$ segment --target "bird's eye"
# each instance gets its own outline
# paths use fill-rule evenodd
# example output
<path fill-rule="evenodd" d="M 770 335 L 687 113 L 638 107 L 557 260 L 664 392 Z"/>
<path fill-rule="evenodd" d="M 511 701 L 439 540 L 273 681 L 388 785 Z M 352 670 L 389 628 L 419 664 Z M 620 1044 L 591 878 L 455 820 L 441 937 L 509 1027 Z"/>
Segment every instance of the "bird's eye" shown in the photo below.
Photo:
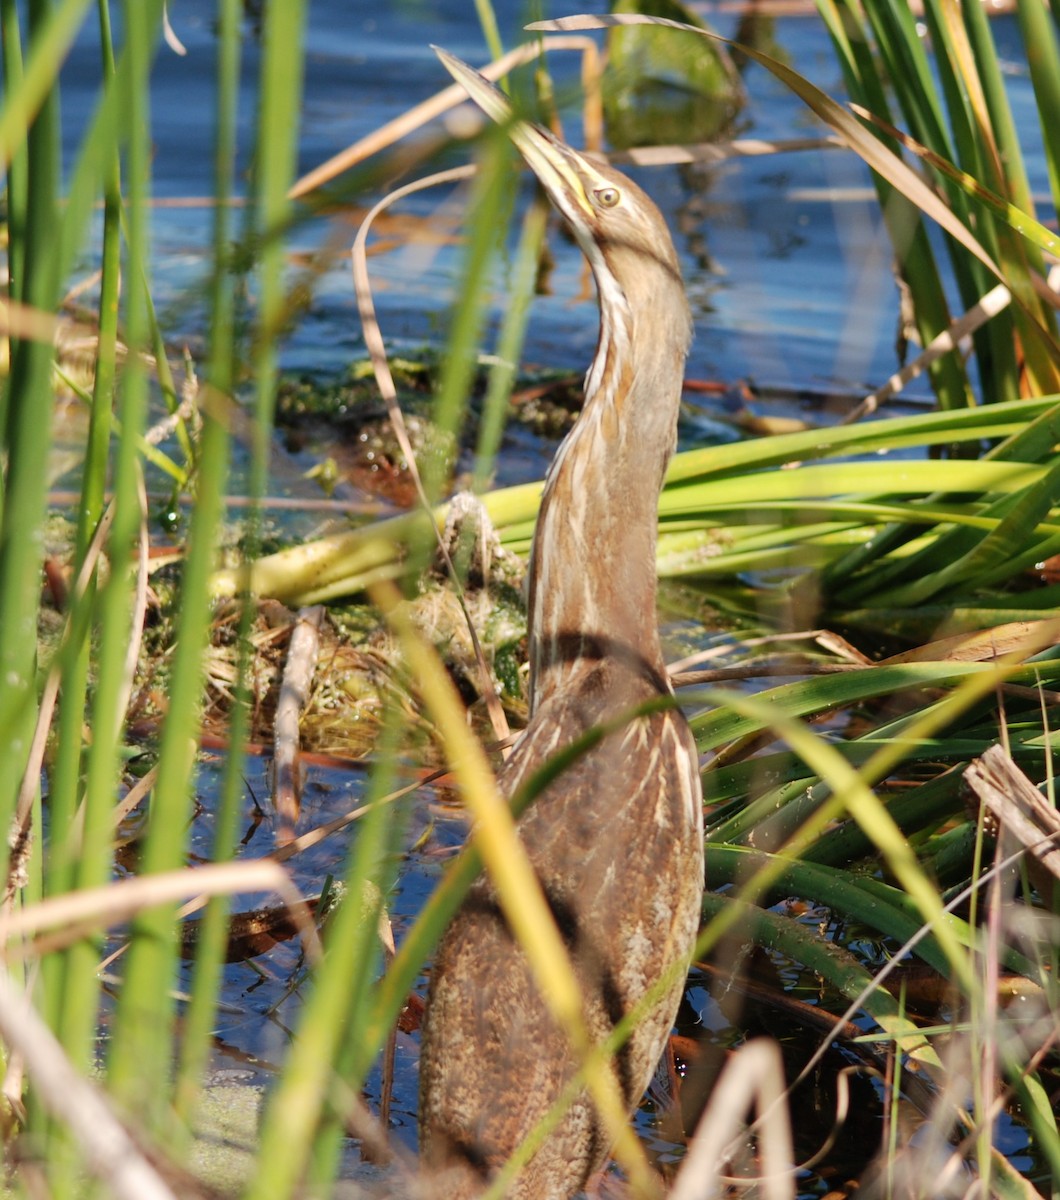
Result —
<path fill-rule="evenodd" d="M 597 202 L 602 208 L 613 208 L 620 202 L 621 195 L 618 189 L 614 187 L 605 187 L 594 190 L 594 195 Z"/>

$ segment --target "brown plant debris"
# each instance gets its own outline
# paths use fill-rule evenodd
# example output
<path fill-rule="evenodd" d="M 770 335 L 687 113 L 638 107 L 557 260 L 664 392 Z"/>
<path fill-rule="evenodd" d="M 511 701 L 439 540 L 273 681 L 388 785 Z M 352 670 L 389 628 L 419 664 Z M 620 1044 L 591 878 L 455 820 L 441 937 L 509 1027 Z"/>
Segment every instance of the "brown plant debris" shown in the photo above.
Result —
<path fill-rule="evenodd" d="M 277 829 L 277 845 L 285 844 L 293 838 L 301 807 L 301 785 L 299 764 L 300 740 L 300 720 L 307 703 L 318 659 L 321 627 L 325 610 L 321 605 L 300 610 L 294 624 L 289 641 L 288 654 L 280 689 L 274 726 L 274 752 L 273 797 L 278 820 Z"/>
<path fill-rule="evenodd" d="M 964 778 L 1001 829 L 1026 848 L 1028 868 L 1035 886 L 1044 895 L 1048 896 L 1060 875 L 1060 814 L 1039 792 L 1000 745 L 994 745 L 964 771 Z"/>

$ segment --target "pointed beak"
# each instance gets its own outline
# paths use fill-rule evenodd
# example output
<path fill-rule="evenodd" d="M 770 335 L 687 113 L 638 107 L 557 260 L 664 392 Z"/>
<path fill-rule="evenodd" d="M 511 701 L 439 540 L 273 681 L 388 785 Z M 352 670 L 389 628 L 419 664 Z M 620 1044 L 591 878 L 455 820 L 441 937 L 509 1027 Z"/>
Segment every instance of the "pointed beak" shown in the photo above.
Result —
<path fill-rule="evenodd" d="M 590 218 L 595 215 L 576 167 L 579 156 L 542 127 L 517 118 L 508 98 L 488 80 L 461 60 L 437 46 L 432 46 L 445 67 L 473 101 L 492 119 L 505 130 L 556 206 L 573 222 L 579 214 Z"/>

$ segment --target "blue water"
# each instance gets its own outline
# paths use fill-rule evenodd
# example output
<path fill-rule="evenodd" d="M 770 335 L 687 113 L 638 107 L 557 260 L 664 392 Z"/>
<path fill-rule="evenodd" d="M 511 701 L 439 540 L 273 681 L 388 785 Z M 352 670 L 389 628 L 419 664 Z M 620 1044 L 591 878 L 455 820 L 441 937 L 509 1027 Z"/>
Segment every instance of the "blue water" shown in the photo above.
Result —
<path fill-rule="evenodd" d="M 886 379 L 898 364 L 894 347 L 898 311 L 890 251 L 868 192 L 868 171 L 845 151 L 808 152 L 730 161 L 702 175 L 671 166 L 629 171 L 664 209 L 677 243 L 695 315 L 696 335 L 688 375 L 730 382 L 745 379 L 774 388 L 870 388 Z M 305 89 L 298 166 L 305 172 L 447 84 L 448 78 L 428 47 L 436 41 L 476 64 L 488 57 L 471 6 L 456 0 L 378 5 L 316 0 L 309 5 Z M 162 46 L 156 62 L 152 98 L 155 196 L 162 202 L 209 196 L 211 187 L 213 73 L 215 68 L 214 5 L 207 0 L 184 0 L 170 7 L 174 28 L 188 51 L 183 58 Z M 356 231 L 352 214 L 306 222 L 294 232 L 292 247 L 303 252 L 330 245 L 336 258 L 316 281 L 310 312 L 281 349 L 288 369 L 338 373 L 363 350 L 344 251 Z M 398 350 L 441 342 L 460 260 L 457 246 L 401 248 L 372 260 L 384 333 Z M 154 211 L 155 290 L 172 338 L 196 342 L 204 333 L 200 293 L 206 269 L 211 212 L 204 206 Z M 554 235 L 552 293 L 536 300 L 525 353 L 526 362 L 582 369 L 591 355 L 596 333 L 595 302 L 584 294 L 582 260 L 564 238 Z M 761 68 L 752 66 L 745 75 L 750 99 L 735 132 L 742 137 L 793 138 L 824 132 L 805 107 Z M 814 17 L 777 21 L 776 38 L 792 64 L 833 95 L 842 90 L 825 32 Z M 99 71 L 93 28 L 77 41 L 64 74 L 64 118 L 69 158 L 94 101 Z M 244 42 L 244 83 L 240 119 L 240 179 L 245 180 L 256 117 L 253 98 L 261 46 L 249 27 Z M 1028 82 L 1018 71 L 1010 79 L 1015 110 L 1032 152 L 1032 183 L 1041 192 L 1047 185 Z M 463 194 L 442 190 L 415 197 L 396 211 L 428 215 L 440 204 L 459 214 Z M 496 8 L 506 46 L 516 42 L 528 6 L 504 0 Z M 1003 52 L 1013 61 L 1019 38 L 1011 18 L 994 22 Z M 552 60 L 560 78 L 577 76 L 576 59 L 557 53 Z M 829 189 L 866 193 L 866 199 L 830 200 Z M 567 128 L 575 141 L 579 122 L 570 115 Z M 719 31 L 733 33 L 732 18 L 722 18 Z M 569 10 L 544 4 L 544 16 Z M 503 298 L 505 279 L 497 275 L 497 297 Z M 467 153 L 458 148 L 445 161 L 457 161 Z M 580 10 L 602 10 L 600 0 Z"/>

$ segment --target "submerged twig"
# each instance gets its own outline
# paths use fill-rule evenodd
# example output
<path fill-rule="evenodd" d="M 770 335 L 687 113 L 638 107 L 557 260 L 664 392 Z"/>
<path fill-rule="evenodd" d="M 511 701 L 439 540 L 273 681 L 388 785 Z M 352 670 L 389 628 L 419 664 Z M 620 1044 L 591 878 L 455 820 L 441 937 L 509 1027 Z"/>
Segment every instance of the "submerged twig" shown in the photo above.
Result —
<path fill-rule="evenodd" d="M 909 382 L 921 374 L 936 361 L 949 353 L 958 349 L 959 343 L 1007 307 L 1013 297 L 1006 286 L 998 284 L 983 296 L 980 301 L 936 336 L 913 361 L 891 376 L 883 386 L 863 399 L 861 403 L 838 422 L 842 425 L 849 424 L 877 411 L 881 405 L 898 394 Z"/>
<path fill-rule="evenodd" d="M 276 844 L 283 847 L 293 839 L 300 811 L 301 781 L 299 772 L 300 718 L 307 700 L 318 656 L 320 627 L 324 616 L 324 607 L 319 605 L 301 609 L 292 628 L 274 722 L 274 753 L 273 796 L 277 819 Z"/>
<path fill-rule="evenodd" d="M 1001 745 L 991 747 L 965 770 L 963 777 L 998 823 L 1022 845 L 1031 858 L 1060 880 L 1060 816 L 1031 783 Z"/>

